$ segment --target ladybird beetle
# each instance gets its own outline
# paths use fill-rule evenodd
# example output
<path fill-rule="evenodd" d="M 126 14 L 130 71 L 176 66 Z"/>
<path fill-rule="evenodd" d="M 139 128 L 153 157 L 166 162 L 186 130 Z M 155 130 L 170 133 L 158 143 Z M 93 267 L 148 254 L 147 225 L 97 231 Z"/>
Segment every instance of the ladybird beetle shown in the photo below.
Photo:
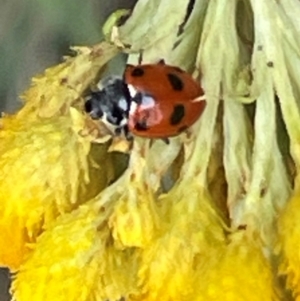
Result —
<path fill-rule="evenodd" d="M 206 105 L 206 101 L 197 99 L 205 94 L 199 84 L 193 79 L 191 75 L 177 67 L 168 65 L 161 61 L 156 64 L 127 65 L 123 77 L 110 77 L 101 82 L 102 87 L 99 91 L 93 92 L 89 95 L 85 104 L 85 110 L 94 119 L 100 119 L 107 125 L 113 128 L 116 134 L 124 133 L 127 138 L 131 137 L 131 134 L 149 138 L 159 138 L 163 139 L 177 135 L 184 131 L 198 120 L 202 113 Z"/>

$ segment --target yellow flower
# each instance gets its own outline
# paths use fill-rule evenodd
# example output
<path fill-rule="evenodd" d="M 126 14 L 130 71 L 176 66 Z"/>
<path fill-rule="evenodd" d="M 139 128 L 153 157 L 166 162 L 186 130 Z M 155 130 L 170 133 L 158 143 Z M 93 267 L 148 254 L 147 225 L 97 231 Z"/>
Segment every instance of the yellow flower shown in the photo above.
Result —
<path fill-rule="evenodd" d="M 1 122 L 0 166 L 3 172 L 0 176 L 1 203 L 0 208 L 0 245 L 11 246 L 0 249 L 0 262 L 17 272 L 11 288 L 17 301 L 88 300 L 222 300 L 226 301 L 293 300 L 300 292 L 300 266 L 298 226 L 299 182 L 298 176 L 300 127 L 299 120 L 299 79 L 300 45 L 298 41 L 300 4 L 294 0 L 243 0 L 187 1 L 139 0 L 130 16 L 122 10 L 110 18 L 103 29 L 108 41 L 90 48 L 77 48 L 78 54 L 33 80 L 34 84 L 25 94 L 25 106 L 15 115 L 2 117 Z M 83 110 L 84 96 L 88 88 L 103 70 L 108 61 L 121 51 L 129 53 L 128 62 L 136 64 L 141 53 L 143 62 L 155 62 L 162 58 L 169 64 L 179 65 L 200 80 L 206 94 L 207 106 L 202 117 L 188 132 L 171 139 L 169 144 L 136 137 L 128 154 L 117 152 L 124 148 L 124 141 L 110 140 L 110 133 L 101 123 L 90 120 Z"/>
<path fill-rule="evenodd" d="M 8 266 L 13 270 L 17 269 L 35 241 L 37 236 L 60 214 L 70 211 L 85 202 L 98 193 L 114 178 L 114 168 L 111 161 L 112 155 L 107 153 L 107 145 L 95 145 L 91 147 L 89 135 L 80 135 L 86 121 L 84 116 L 74 108 L 70 107 L 72 99 L 74 104 L 79 101 L 80 91 L 86 85 L 87 77 L 94 78 L 98 70 L 91 67 L 91 60 L 94 59 L 94 63 L 101 66 L 101 62 L 105 61 L 105 56 L 100 56 L 103 45 L 89 50 L 83 49 L 76 62 L 68 61 L 59 66 L 47 71 L 45 77 L 34 79 L 35 83 L 26 94 L 26 103 L 23 109 L 14 116 L 5 116 L 1 119 L 0 144 L 1 163 L 0 188 L 1 196 L 0 213 L 1 245 L 14 247 L 1 247 L 0 252 L 1 263 Z M 78 81 L 83 78 L 76 90 L 72 85 L 73 81 Z M 76 95 L 68 102 L 64 102 L 60 99 L 67 99 L 72 93 Z M 93 158 L 92 154 L 96 152 L 101 155 Z M 105 48 L 112 49 L 108 44 Z M 95 181 L 89 181 L 92 176 Z M 97 55 L 92 52 L 98 51 Z M 72 76 L 68 77 L 69 71 Z"/>

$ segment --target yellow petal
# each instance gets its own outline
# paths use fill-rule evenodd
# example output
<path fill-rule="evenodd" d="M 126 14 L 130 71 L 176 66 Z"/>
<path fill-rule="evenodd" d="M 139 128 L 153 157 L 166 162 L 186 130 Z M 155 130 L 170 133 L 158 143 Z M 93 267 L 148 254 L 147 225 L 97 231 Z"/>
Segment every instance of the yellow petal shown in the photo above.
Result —
<path fill-rule="evenodd" d="M 92 201 L 74 211 L 59 218 L 38 240 L 34 250 L 20 270 L 13 284 L 12 289 L 17 300 L 59 300 L 67 299 L 80 301 L 89 300 L 116 300 L 135 292 L 137 282 L 135 274 L 137 266 L 134 250 L 118 250 L 113 247 L 109 228 L 107 224 L 107 216 L 110 211 L 109 208 L 102 207 Z"/>
<path fill-rule="evenodd" d="M 281 216 L 279 220 L 279 232 L 278 249 L 281 253 L 281 263 L 280 272 L 287 276 L 287 284 L 290 289 L 292 289 L 295 295 L 299 295 L 300 291 L 300 257 L 299 250 L 298 246 L 300 242 L 300 229 L 299 222 L 300 198 L 299 193 L 295 193 L 295 194 L 290 200 L 286 208 Z"/>
<path fill-rule="evenodd" d="M 206 300 L 215 301 L 219 300 L 230 301 L 257 301 L 266 300 L 273 301 L 278 300 L 283 300 L 280 294 L 279 286 L 274 277 L 271 261 L 267 259 L 263 253 L 261 244 L 256 238 L 248 234 L 247 231 L 242 230 L 229 236 L 228 244 L 221 247 L 211 248 L 209 253 L 206 253 L 205 260 L 199 258 L 196 266 L 197 274 L 196 282 L 194 285 L 195 292 L 192 300 Z"/>
<path fill-rule="evenodd" d="M 27 244 L 34 241 L 41 232 L 55 217 L 64 212 L 68 212 L 98 193 L 113 179 L 114 175 L 113 167 L 110 160 L 111 155 L 106 156 L 107 145 L 93 146 L 94 151 L 90 154 L 90 141 L 81 137 L 71 117 L 61 117 L 31 122 L 13 117 L 3 117 L 0 133 L 1 142 L 0 147 L 0 189 L 1 193 L 0 214 L 0 232 L 4 234 L 0 236 L 0 245 L 6 246 L 10 245 L 10 248 L 0 248 L 0 263 L 13 269 L 17 268 L 28 250 Z M 97 152 L 96 160 L 89 156 L 95 153 L 95 148 Z M 79 118 L 85 118 L 79 114 L 74 114 Z M 90 175 L 94 177 L 90 182 Z"/>

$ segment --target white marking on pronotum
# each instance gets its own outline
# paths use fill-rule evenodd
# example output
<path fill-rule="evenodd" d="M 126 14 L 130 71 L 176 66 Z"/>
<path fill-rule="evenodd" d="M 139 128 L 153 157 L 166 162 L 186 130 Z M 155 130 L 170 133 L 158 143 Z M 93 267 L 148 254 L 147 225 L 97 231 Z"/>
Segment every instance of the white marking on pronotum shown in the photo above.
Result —
<path fill-rule="evenodd" d="M 127 85 L 129 91 L 129 95 L 130 93 L 131 98 L 134 98 L 138 92 L 135 88 L 135 87 L 130 84 Z"/>

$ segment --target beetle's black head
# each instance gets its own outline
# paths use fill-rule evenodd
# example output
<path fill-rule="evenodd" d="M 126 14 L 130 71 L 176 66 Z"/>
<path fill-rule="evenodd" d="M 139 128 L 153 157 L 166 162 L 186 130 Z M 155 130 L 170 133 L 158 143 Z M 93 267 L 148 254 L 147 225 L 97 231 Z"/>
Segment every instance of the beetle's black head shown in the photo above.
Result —
<path fill-rule="evenodd" d="M 93 92 L 89 95 L 85 104 L 85 111 L 94 119 L 101 119 L 105 122 L 117 127 L 127 124 L 130 106 L 130 97 L 129 92 L 127 86 L 121 78 L 109 77 L 101 83 L 103 88 L 99 91 Z"/>

